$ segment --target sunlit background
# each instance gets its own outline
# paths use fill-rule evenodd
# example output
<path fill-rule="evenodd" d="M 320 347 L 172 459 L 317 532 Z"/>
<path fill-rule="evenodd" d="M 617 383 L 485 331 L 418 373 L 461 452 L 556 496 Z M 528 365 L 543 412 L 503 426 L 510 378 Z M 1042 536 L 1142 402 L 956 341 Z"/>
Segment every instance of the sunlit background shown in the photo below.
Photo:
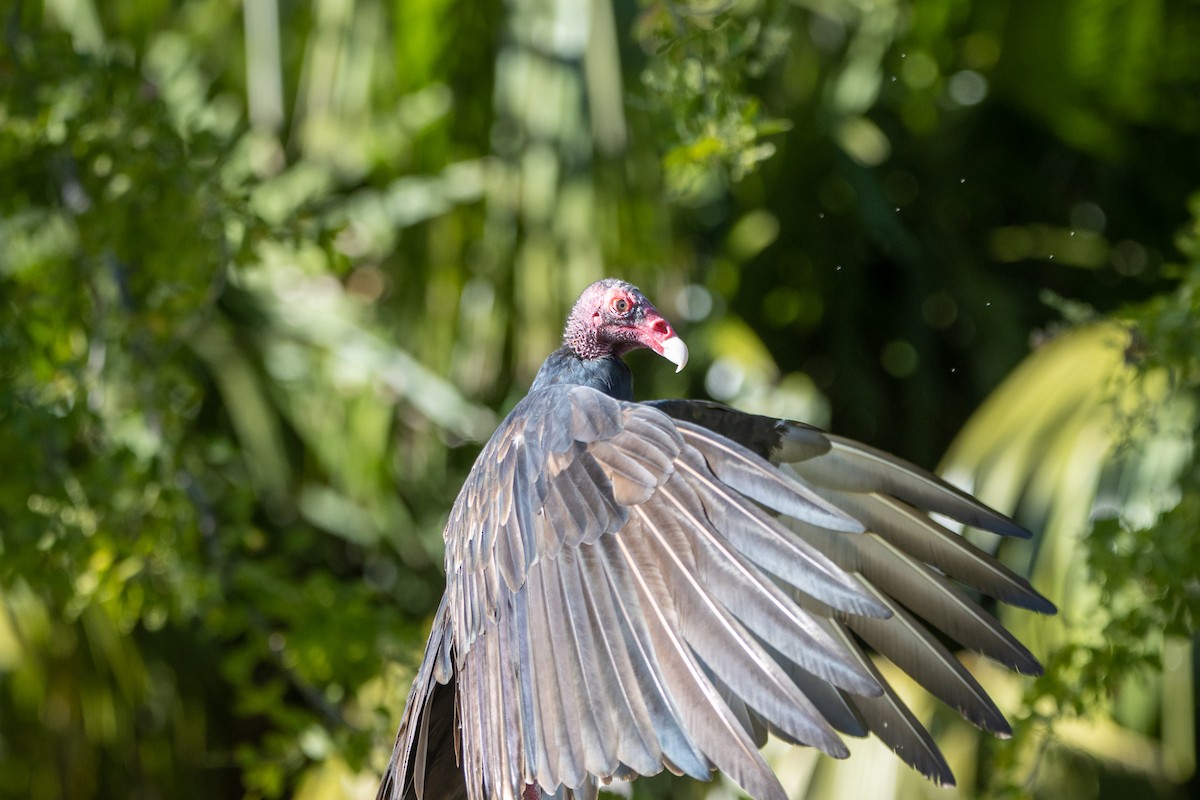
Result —
<path fill-rule="evenodd" d="M 680 376 L 652 357 L 632 357 L 640 397 L 696 396 L 821 425 L 935 467 L 1039 533 L 1000 555 L 1061 607 L 1058 618 L 999 612 L 1049 668 L 1042 679 L 1022 678 L 963 653 L 1015 724 L 1014 740 L 995 742 L 914 689 L 911 704 L 937 735 L 960 782 L 957 790 L 930 787 L 876 741 L 854 741 L 848 763 L 772 744 L 769 753 L 794 798 L 1182 798 L 1196 795 L 1196 616 L 1200 608 L 1200 479 L 1194 459 L 1200 355 L 1200 6 L 1186 0 L 637 0 L 120 0 L 12 0 L 0 6 L 0 743 L 0 796 L 37 799 L 373 798 L 441 586 L 441 526 L 481 441 L 526 389 L 578 291 L 605 274 L 634 280 L 684 333 L 693 361 Z M 661 777 L 636 783 L 634 797 L 736 798 L 736 788 Z"/>

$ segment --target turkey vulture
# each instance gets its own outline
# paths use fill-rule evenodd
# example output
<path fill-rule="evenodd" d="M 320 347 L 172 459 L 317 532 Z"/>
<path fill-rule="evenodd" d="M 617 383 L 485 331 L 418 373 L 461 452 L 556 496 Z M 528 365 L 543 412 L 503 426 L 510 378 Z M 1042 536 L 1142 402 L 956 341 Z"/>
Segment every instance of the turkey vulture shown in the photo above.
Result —
<path fill-rule="evenodd" d="M 971 722 L 1001 737 L 1011 732 L 999 710 L 944 642 L 955 641 L 1025 674 L 1039 674 L 1040 664 L 973 596 L 974 592 L 1045 614 L 1056 610 L 1028 582 L 929 517 L 931 511 L 1004 536 L 1029 537 L 1028 531 L 926 471 L 867 446 L 797 423 L 743 413 L 714 403 L 679 400 L 635 403 L 625 353 L 646 346 L 683 369 L 689 352 L 673 328 L 634 285 L 610 278 L 587 287 L 567 317 L 562 346 L 546 359 L 531 388 L 485 445 L 458 496 L 444 531 L 447 584 L 378 795 L 381 800 L 595 798 L 600 785 L 668 770 L 706 780 L 719 768 L 757 800 L 786 800 L 783 789 L 758 752 L 769 734 L 843 758 L 849 753 L 839 734 L 876 735 L 908 763 L 938 784 L 954 779 L 932 738 L 883 678 L 865 647 L 887 658 Z"/>

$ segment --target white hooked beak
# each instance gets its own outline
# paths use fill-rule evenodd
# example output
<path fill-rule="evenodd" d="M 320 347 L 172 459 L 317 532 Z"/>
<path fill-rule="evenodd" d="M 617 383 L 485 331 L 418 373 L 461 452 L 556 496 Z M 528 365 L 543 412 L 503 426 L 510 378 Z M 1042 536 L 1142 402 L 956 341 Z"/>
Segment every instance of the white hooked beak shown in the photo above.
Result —
<path fill-rule="evenodd" d="M 688 362 L 689 352 L 687 347 L 683 340 L 677 336 L 674 336 L 660 341 L 661 351 L 661 355 L 669 361 L 677 365 L 676 373 L 681 372 Z"/>

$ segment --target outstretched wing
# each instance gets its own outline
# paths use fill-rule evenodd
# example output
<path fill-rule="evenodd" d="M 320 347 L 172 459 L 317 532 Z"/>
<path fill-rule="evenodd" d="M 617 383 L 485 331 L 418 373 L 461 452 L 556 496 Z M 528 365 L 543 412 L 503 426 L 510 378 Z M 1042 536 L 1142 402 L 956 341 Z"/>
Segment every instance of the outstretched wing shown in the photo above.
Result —
<path fill-rule="evenodd" d="M 446 610 L 425 658 L 446 668 L 422 667 L 423 685 L 414 688 L 393 760 L 392 797 L 422 797 L 421 783 L 436 763 L 431 754 L 438 687 L 455 680 L 459 744 L 467 797 L 517 799 L 528 783 L 548 794 L 590 796 L 599 782 L 670 770 L 702 778 L 718 767 L 757 798 L 784 800 L 783 790 L 757 752 L 769 731 L 840 757 L 847 752 L 836 731 L 859 734 L 875 729 L 918 769 L 946 783 L 952 778 L 931 740 L 882 680 L 858 643 L 860 639 L 887 655 L 985 728 L 1004 732 L 1004 721 L 978 685 L 912 613 L 930 617 L 950 634 L 1029 672 L 1037 662 L 948 579 L 974 576 L 980 560 L 935 529 L 913 504 L 1017 532 L 1016 526 L 924 473 L 801 426 L 789 429 L 707 404 L 638 404 L 618 401 L 585 387 L 551 387 L 534 392 L 518 405 L 483 451 L 452 512 L 446 531 L 448 581 Z M 804 468 L 832 460 L 836 481 L 800 477 L 767 461 L 783 453 Z M 995 563 L 990 586 L 1037 605 L 1041 597 Z"/>

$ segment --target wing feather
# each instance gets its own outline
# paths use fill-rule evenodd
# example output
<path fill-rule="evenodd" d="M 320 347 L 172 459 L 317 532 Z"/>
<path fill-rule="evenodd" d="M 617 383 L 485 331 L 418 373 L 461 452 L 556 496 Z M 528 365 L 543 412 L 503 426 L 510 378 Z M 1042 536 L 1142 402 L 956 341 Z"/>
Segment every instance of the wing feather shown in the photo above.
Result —
<path fill-rule="evenodd" d="M 843 695 L 844 699 L 851 705 L 869 729 L 907 763 L 938 785 L 955 786 L 954 777 L 943 755 L 930 734 L 884 678 L 878 669 L 843 625 L 831 620 L 824 620 L 832 634 L 839 637 L 849 652 L 853 654 L 862 666 L 873 673 L 884 688 L 883 694 L 877 697 Z"/>
<path fill-rule="evenodd" d="M 603 611 L 590 588 L 592 579 L 603 582 L 603 575 L 586 575 L 594 548 L 587 547 L 574 558 L 561 560 L 558 565 L 564 596 L 578 598 L 571 606 L 572 620 L 581 641 L 591 644 L 584 670 L 590 677 L 589 694 L 597 720 L 602 725 L 601 738 L 611 748 L 602 767 L 588 769 L 596 775 L 617 774 L 622 764 L 638 774 L 653 774 L 661 770 L 661 750 L 623 641 L 618 621 L 606 605 Z"/>
<path fill-rule="evenodd" d="M 707 758 L 753 796 L 766 800 L 788 800 L 780 784 L 762 758 L 754 743 L 721 698 L 679 631 L 679 621 L 672 612 L 669 590 L 661 580 L 655 581 L 644 569 L 645 563 L 638 560 L 630 549 L 630 544 L 639 540 L 642 530 L 630 535 L 614 537 L 613 555 L 623 559 L 635 586 L 644 612 L 643 619 L 652 639 L 666 687 L 673 697 L 684 727 Z M 633 523 L 629 527 L 641 528 Z"/>
<path fill-rule="evenodd" d="M 534 676 L 536 711 L 541 721 L 541 744 L 546 754 L 537 773 L 538 782 L 543 790 L 553 792 L 561 784 L 571 787 L 579 786 L 583 778 L 583 745 L 578 723 L 581 711 L 575 704 L 576 694 L 563 683 L 569 679 L 564 671 L 573 663 L 567 657 L 559 658 L 564 646 L 555 636 L 554 621 L 560 618 L 559 609 L 550 607 L 543 586 L 542 570 L 533 569 L 527 577 L 525 587 L 529 600 L 530 638 L 537 646 L 531 649 L 530 666 Z"/>
<path fill-rule="evenodd" d="M 613 702 L 602 682 L 604 671 L 597 663 L 595 634 L 591 630 L 584 597 L 564 591 L 564 574 L 574 571 L 576 551 L 565 549 L 558 560 L 539 563 L 547 605 L 547 615 L 555 632 L 555 649 L 550 653 L 557 668 L 562 696 L 572 698 L 566 704 L 581 738 L 583 768 L 592 775 L 611 775 L 617 767 L 614 728 L 610 725 L 611 715 L 607 710 Z M 565 781 L 570 786 L 577 786 L 577 782 Z"/>
<path fill-rule="evenodd" d="M 891 618 L 845 617 L 844 622 L 849 629 L 907 673 L 923 687 L 977 726 L 1002 738 L 1011 737 L 1011 728 L 991 699 L 970 673 L 943 644 L 901 607 L 877 593 L 880 600 L 888 605 L 893 612 Z"/>
<path fill-rule="evenodd" d="M 877 533 L 898 549 L 926 563 L 957 580 L 1005 603 L 1045 614 L 1055 614 L 1055 607 L 1032 587 L 1027 580 L 1013 572 L 992 556 L 976 547 L 963 537 L 947 529 L 907 503 L 878 493 L 860 494 L 840 492 L 834 501 L 865 523 L 869 529 Z"/>
<path fill-rule="evenodd" d="M 664 765 L 674 772 L 703 780 L 709 777 L 711 769 L 709 762 L 683 725 L 674 691 L 663 672 L 645 618 L 633 576 L 633 568 L 614 550 L 616 537 L 611 541 L 602 541 L 596 549 L 598 564 L 608 590 L 593 591 L 593 597 L 603 604 L 610 604 L 617 619 L 641 687 L 653 725 L 652 730 L 661 742 Z"/>
<path fill-rule="evenodd" d="M 884 452 L 839 436 L 825 434 L 833 447 L 827 454 L 795 464 L 796 472 L 815 483 L 837 491 L 887 494 L 905 501 L 911 505 L 941 514 L 1000 535 L 1029 539 L 1030 533 L 1019 525 L 927 471 Z"/>

